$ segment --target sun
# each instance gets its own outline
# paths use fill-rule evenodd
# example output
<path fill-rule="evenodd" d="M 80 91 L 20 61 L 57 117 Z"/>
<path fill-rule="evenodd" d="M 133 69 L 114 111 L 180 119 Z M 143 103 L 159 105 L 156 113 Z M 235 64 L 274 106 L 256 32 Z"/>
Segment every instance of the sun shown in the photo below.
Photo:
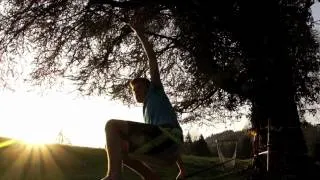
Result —
<path fill-rule="evenodd" d="M 44 145 L 49 143 L 48 139 L 42 136 L 30 135 L 29 136 L 23 137 L 22 140 L 24 143 L 30 145 L 35 146 L 39 146 Z"/>

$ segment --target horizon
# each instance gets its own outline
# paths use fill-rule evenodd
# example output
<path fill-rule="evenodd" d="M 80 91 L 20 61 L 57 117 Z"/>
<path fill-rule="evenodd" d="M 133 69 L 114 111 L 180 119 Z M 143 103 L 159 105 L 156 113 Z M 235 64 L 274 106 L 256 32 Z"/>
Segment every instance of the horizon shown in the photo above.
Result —
<path fill-rule="evenodd" d="M 143 122 L 142 109 L 142 105 L 132 105 L 130 108 L 115 101 L 111 101 L 106 97 L 90 97 L 86 96 L 80 97 L 76 95 L 69 95 L 62 92 L 51 93 L 40 96 L 33 92 L 25 92 L 20 90 L 15 92 L 0 92 L 0 96 L 2 100 L 0 103 L 0 109 L 2 112 L 0 131 L 0 136 L 22 140 L 31 143 L 55 143 L 61 130 L 65 138 L 69 139 L 72 145 L 92 147 L 104 147 L 105 141 L 104 127 L 108 119 L 121 119 L 139 122 Z M 185 135 L 189 132 L 195 139 L 201 134 L 205 137 L 227 130 L 241 130 L 246 124 L 246 119 L 228 127 L 224 123 L 218 124 L 216 128 L 190 124 L 181 125 Z"/>

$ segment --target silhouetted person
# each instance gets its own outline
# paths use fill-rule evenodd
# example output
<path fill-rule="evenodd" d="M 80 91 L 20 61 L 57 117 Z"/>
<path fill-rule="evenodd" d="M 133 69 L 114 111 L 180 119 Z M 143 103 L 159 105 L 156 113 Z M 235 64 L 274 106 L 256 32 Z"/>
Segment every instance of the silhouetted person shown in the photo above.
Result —
<path fill-rule="evenodd" d="M 141 123 L 129 121 L 117 120 L 109 120 L 106 125 L 106 142 L 107 140 L 106 150 L 108 157 L 108 166 L 107 175 L 101 180 L 119 180 L 121 176 L 121 167 L 122 163 L 134 171 L 146 180 L 160 180 L 159 176 L 152 168 L 152 166 L 160 166 L 171 165 L 176 163 L 180 171 L 176 179 L 184 179 L 185 171 L 180 154 L 180 149 L 183 143 L 183 132 L 177 120 L 177 116 L 165 92 L 161 81 L 156 57 L 151 45 L 143 35 L 138 27 L 130 27 L 135 31 L 143 46 L 148 58 L 150 69 L 151 81 L 145 78 L 137 78 L 132 80 L 130 84 L 134 97 L 138 103 L 143 103 L 143 114 L 145 123 Z"/>

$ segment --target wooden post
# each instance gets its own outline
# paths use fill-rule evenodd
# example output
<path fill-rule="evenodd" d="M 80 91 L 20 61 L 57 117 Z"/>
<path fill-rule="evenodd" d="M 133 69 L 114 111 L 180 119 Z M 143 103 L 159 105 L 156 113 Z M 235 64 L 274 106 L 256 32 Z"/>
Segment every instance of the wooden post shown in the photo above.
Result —
<path fill-rule="evenodd" d="M 270 140 L 270 119 L 268 119 L 267 135 L 267 172 L 269 172 L 270 166 L 270 154 L 271 156 L 270 148 L 271 150 L 270 145 L 271 147 Z"/>

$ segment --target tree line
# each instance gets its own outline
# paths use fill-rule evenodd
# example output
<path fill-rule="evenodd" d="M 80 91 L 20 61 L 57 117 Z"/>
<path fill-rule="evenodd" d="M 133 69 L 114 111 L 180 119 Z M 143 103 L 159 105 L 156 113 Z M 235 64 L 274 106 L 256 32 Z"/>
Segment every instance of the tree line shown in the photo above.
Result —
<path fill-rule="evenodd" d="M 223 132 L 211 135 L 206 138 L 201 134 L 197 139 L 193 139 L 190 133 L 188 132 L 185 137 L 184 145 L 183 150 L 184 154 L 201 156 L 205 156 L 218 157 L 217 140 L 220 141 L 220 148 L 222 152 L 225 157 L 232 157 L 235 150 L 236 143 L 237 141 L 237 158 L 242 159 L 247 159 L 253 157 L 253 138 L 247 130 L 236 131 L 228 130 Z M 320 161 L 320 125 L 313 125 L 306 122 L 302 122 L 302 128 L 303 134 L 305 138 L 308 150 L 308 155 L 317 161 Z"/>

